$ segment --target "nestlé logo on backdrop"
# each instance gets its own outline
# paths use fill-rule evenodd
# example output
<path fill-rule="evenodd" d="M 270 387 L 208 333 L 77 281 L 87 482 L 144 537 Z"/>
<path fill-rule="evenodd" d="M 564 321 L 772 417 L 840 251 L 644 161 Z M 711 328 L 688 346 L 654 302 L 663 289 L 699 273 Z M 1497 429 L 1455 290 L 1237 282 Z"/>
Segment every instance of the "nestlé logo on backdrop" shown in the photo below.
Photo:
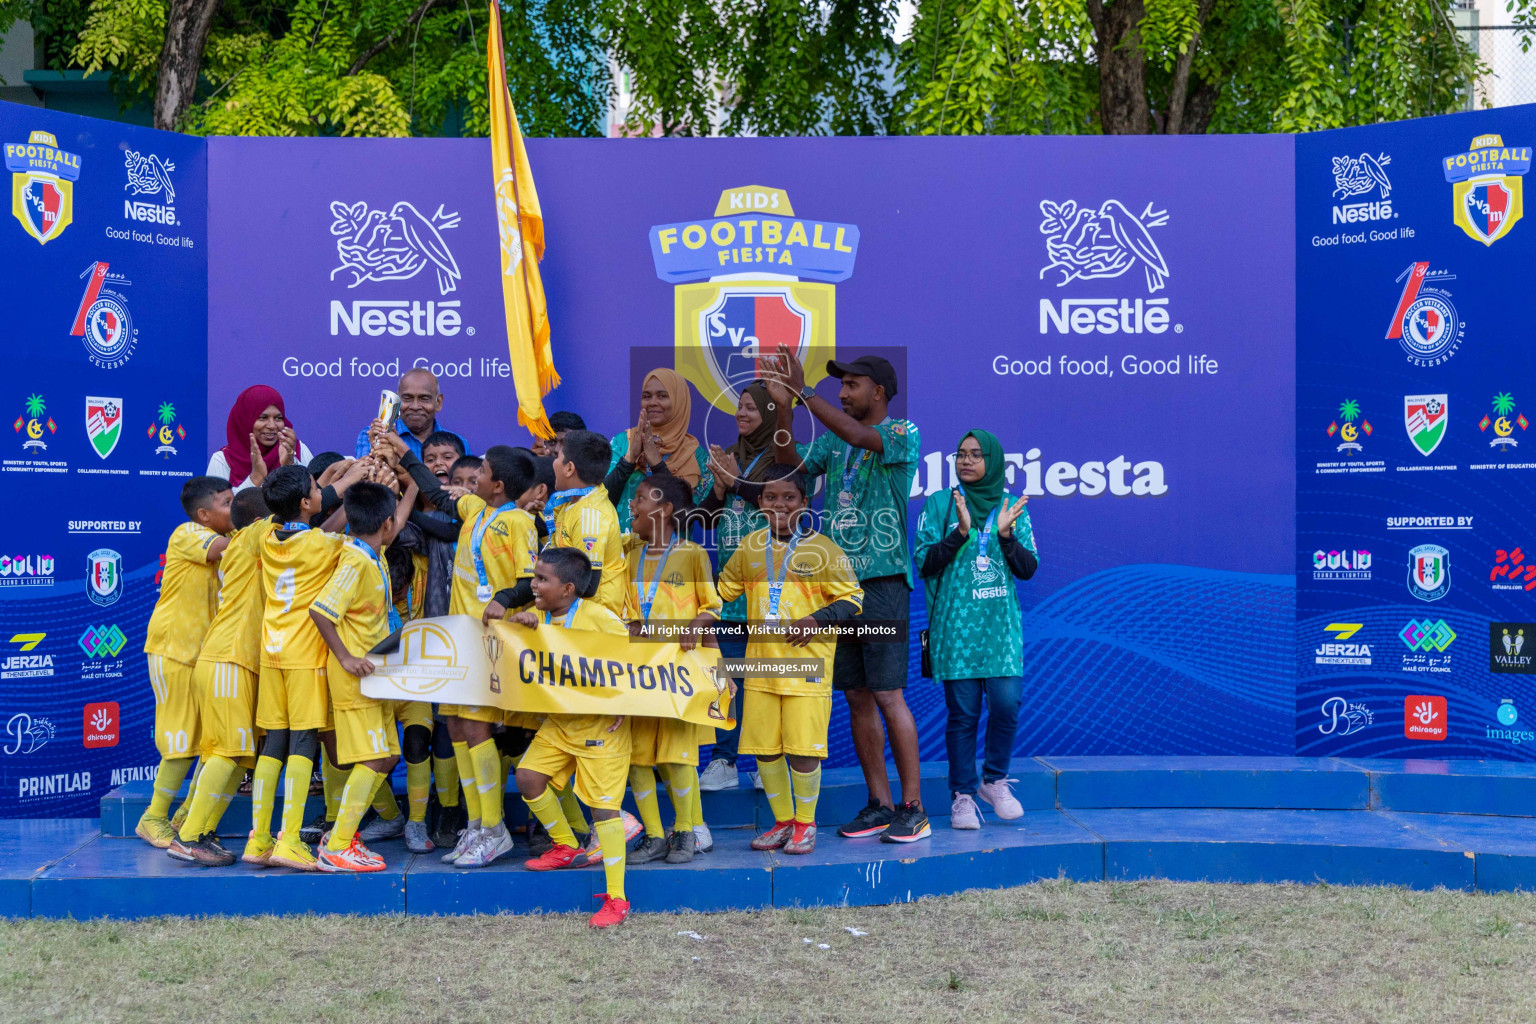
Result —
<path fill-rule="evenodd" d="M 1332 159 L 1332 171 L 1335 183 L 1333 193 L 1334 199 L 1345 200 L 1368 196 L 1374 192 L 1380 197 L 1373 201 L 1343 202 L 1331 208 L 1333 224 L 1366 222 L 1395 218 L 1390 199 L 1392 184 L 1384 168 L 1391 163 L 1391 157 L 1384 153 L 1374 157 L 1368 153 L 1361 153 L 1358 157 L 1340 156 Z"/>
<path fill-rule="evenodd" d="M 1039 230 L 1044 236 L 1049 261 L 1039 273 L 1042 280 L 1053 272 L 1059 273 L 1058 288 L 1079 280 L 1117 279 L 1136 268 L 1142 270 L 1149 295 L 1162 290 L 1171 273 L 1151 231 L 1168 224 L 1168 212 L 1155 210 L 1150 201 L 1138 216 L 1116 199 L 1105 200 L 1098 208 L 1082 207 L 1070 199 L 1060 203 L 1044 200 L 1039 204 L 1043 217 Z M 1040 299 L 1038 332 L 1066 334 L 1161 334 L 1169 330 L 1168 298 L 1104 298 Z M 1182 332 L 1182 325 L 1173 324 L 1174 333 Z"/>
<path fill-rule="evenodd" d="M 350 290 L 366 282 L 409 281 L 431 266 L 435 273 L 439 297 L 454 293 L 462 274 L 441 232 L 460 226 L 459 214 L 445 212 L 441 204 L 429 219 L 410 202 L 398 201 L 389 210 L 369 208 L 365 200 L 350 205 L 337 201 L 329 205 L 333 219 L 328 231 L 334 236 L 338 264 L 331 272 L 332 281 L 341 276 Z M 474 333 L 474 327 L 462 328 L 459 300 L 390 299 L 330 300 L 330 336 L 347 335 L 432 337 Z"/>
<path fill-rule="evenodd" d="M 139 222 L 175 226 L 179 224 L 174 206 L 175 190 L 169 174 L 176 169 L 174 162 L 163 160 L 156 154 L 144 155 L 128 149 L 125 155 L 127 179 L 125 189 L 131 197 L 154 197 L 153 200 L 141 198 L 124 198 L 124 218 Z"/>

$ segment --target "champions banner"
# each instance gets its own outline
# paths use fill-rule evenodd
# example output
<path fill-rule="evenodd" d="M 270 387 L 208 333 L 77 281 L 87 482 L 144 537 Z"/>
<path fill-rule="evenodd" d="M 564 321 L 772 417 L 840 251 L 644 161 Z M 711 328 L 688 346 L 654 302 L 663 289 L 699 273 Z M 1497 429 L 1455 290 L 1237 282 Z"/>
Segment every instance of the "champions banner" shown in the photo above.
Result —
<path fill-rule="evenodd" d="M 718 651 L 682 650 L 674 643 L 636 642 L 627 637 L 582 630 L 522 627 L 498 621 L 486 629 L 472 616 L 454 615 L 410 622 L 402 629 L 397 650 L 375 660 L 376 672 L 360 681 L 363 694 L 377 699 L 408 700 L 495 707 L 534 714 L 585 714 L 671 718 L 729 730 L 729 683 L 717 677 Z"/>

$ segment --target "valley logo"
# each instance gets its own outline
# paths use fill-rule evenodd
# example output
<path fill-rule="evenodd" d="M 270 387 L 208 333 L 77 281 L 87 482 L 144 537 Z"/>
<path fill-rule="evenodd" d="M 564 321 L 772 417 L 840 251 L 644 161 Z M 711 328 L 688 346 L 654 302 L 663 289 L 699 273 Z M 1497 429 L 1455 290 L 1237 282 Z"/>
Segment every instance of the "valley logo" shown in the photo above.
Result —
<path fill-rule="evenodd" d="M 1516 622 L 1494 622 L 1490 624 L 1489 671 L 1500 674 L 1536 674 L 1536 649 L 1528 651 L 1524 648 L 1534 645 L 1530 641 L 1536 634 L 1536 623 Z"/>

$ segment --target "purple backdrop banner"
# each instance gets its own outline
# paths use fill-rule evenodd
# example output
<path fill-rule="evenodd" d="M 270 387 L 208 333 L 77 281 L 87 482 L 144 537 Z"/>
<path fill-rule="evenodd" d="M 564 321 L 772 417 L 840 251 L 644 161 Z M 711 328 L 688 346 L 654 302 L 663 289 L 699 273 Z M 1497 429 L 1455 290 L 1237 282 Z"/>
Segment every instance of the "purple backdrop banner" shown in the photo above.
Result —
<path fill-rule="evenodd" d="M 1028 492 L 1043 568 L 1024 585 L 1026 702 L 1018 749 L 1033 753 L 1291 753 L 1293 740 L 1294 140 L 1287 137 L 532 141 L 528 143 L 547 226 L 546 284 L 557 367 L 565 380 L 547 406 L 579 411 L 593 428 L 612 435 L 635 420 L 634 348 L 651 348 L 695 384 L 695 430 L 723 445 L 735 437 L 725 409 L 751 367 L 750 341 L 796 345 L 816 364 L 868 348 L 901 350 L 900 412 L 918 424 L 925 461 L 914 488 L 913 525 L 922 495 L 953 483 L 947 457 L 969 427 L 994 430 L 1010 455 L 1010 489 Z M 277 386 L 309 448 L 348 450 L 375 410 L 378 390 L 414 364 L 437 371 L 446 400 L 441 421 L 478 448 L 530 440 L 517 425 L 502 320 L 489 150 L 484 140 L 209 140 L 209 419 L 213 446 L 235 394 L 252 382 Z M 943 696 L 932 683 L 912 686 L 926 757 L 942 757 Z M 833 723 L 833 763 L 851 761 L 845 726 Z M 821 429 L 801 419 L 802 441 Z"/>

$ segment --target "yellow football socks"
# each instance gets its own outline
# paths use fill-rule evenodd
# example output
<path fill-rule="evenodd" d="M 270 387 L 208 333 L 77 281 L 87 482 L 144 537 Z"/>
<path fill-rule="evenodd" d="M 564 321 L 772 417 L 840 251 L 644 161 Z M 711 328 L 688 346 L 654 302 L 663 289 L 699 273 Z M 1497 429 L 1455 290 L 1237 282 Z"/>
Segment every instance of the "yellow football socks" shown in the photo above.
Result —
<path fill-rule="evenodd" d="M 333 822 L 337 819 L 345 787 L 350 778 L 348 772 L 333 764 L 322 743 L 320 765 L 322 776 L 326 820 Z"/>
<path fill-rule="evenodd" d="M 336 853 L 346 849 L 351 845 L 362 817 L 369 805 L 370 797 L 381 781 L 388 781 L 385 776 L 359 764 L 349 772 L 338 815 L 326 848 Z"/>
<path fill-rule="evenodd" d="M 230 774 L 222 791 L 219 795 L 212 811 L 203 826 L 203 834 L 217 834 L 223 817 L 231 805 L 244 779 L 244 768 L 236 762 L 236 769 Z"/>
<path fill-rule="evenodd" d="M 221 797 L 230 776 L 236 769 L 234 762 L 222 757 L 214 756 L 205 759 L 191 798 L 191 805 L 186 819 L 179 830 L 179 836 L 183 842 L 195 841 L 204 833 Z"/>
<path fill-rule="evenodd" d="M 602 850 L 608 898 L 620 900 L 625 899 L 624 882 L 626 852 L 625 831 L 621 816 L 594 821 L 594 825 Z"/>
<path fill-rule="evenodd" d="M 252 789 L 253 839 L 271 839 L 272 818 L 276 799 L 277 783 L 283 768 L 283 761 L 262 754 L 258 759 L 254 775 Z"/>
<path fill-rule="evenodd" d="M 645 834 L 654 838 L 661 838 L 666 836 L 661 821 L 655 772 L 652 767 L 631 765 L 629 772 L 629 782 L 640 819 L 645 829 Z"/>
<path fill-rule="evenodd" d="M 192 803 L 203 768 L 204 763 L 201 757 L 197 763 L 196 770 L 191 773 L 192 777 L 187 787 L 187 794 L 170 818 L 170 822 L 173 828 L 178 830 L 185 824 L 191 811 Z"/>
<path fill-rule="evenodd" d="M 674 831 L 688 831 L 697 823 L 693 817 L 693 799 L 696 794 L 698 783 L 696 770 L 692 766 L 679 764 L 658 765 L 658 770 L 665 779 L 674 812 Z"/>
<path fill-rule="evenodd" d="M 474 766 L 480 820 L 482 828 L 493 829 L 502 824 L 504 790 L 498 787 L 502 778 L 500 753 L 493 739 L 488 739 L 469 750 Z"/>
<path fill-rule="evenodd" d="M 191 768 L 196 758 L 184 758 L 170 759 L 161 759 L 156 773 L 152 798 L 146 813 L 147 818 L 168 818 L 171 804 Z"/>
<path fill-rule="evenodd" d="M 559 800 L 552 787 L 546 786 L 545 790 L 536 798 L 530 799 L 524 796 L 524 801 L 533 815 L 545 828 L 551 841 L 557 845 L 577 847 L 576 839 L 564 816 Z"/>
<path fill-rule="evenodd" d="M 464 804 L 468 820 L 472 825 L 481 821 L 481 810 L 476 781 L 475 765 L 467 743 L 457 741 L 452 744 L 464 799 Z"/>
<path fill-rule="evenodd" d="M 379 814 L 380 818 L 386 821 L 393 821 L 400 817 L 401 810 L 390 783 L 389 775 L 376 773 L 378 777 L 370 804 Z"/>
<path fill-rule="evenodd" d="M 821 783 L 821 767 L 819 763 L 814 770 L 808 773 L 804 773 L 791 769 L 792 785 L 794 796 L 794 816 L 796 822 L 804 824 L 814 824 L 815 814 Z"/>
<path fill-rule="evenodd" d="M 573 833 L 585 836 L 590 833 L 590 828 L 586 821 L 580 805 L 574 793 L 574 780 L 560 793 L 558 798 L 566 820 Z"/>
<path fill-rule="evenodd" d="M 426 759 L 414 764 L 406 762 L 406 778 L 409 814 L 409 820 L 423 823 L 426 819 L 431 788 L 431 760 Z"/>
<path fill-rule="evenodd" d="M 441 758 L 432 756 L 432 774 L 440 805 L 444 807 L 458 807 L 460 802 L 460 787 L 458 767 L 455 757 Z"/>
<path fill-rule="evenodd" d="M 282 813 L 281 830 L 289 844 L 298 845 L 303 842 L 300 836 L 310 784 L 314 769 L 314 760 L 304 756 L 290 754 L 287 760 L 284 775 L 284 803 Z"/>
<path fill-rule="evenodd" d="M 786 759 L 782 756 L 770 761 L 758 758 L 758 767 L 765 797 L 768 801 L 776 822 L 791 821 L 794 817 L 794 804 L 790 783 L 789 771 Z"/>

